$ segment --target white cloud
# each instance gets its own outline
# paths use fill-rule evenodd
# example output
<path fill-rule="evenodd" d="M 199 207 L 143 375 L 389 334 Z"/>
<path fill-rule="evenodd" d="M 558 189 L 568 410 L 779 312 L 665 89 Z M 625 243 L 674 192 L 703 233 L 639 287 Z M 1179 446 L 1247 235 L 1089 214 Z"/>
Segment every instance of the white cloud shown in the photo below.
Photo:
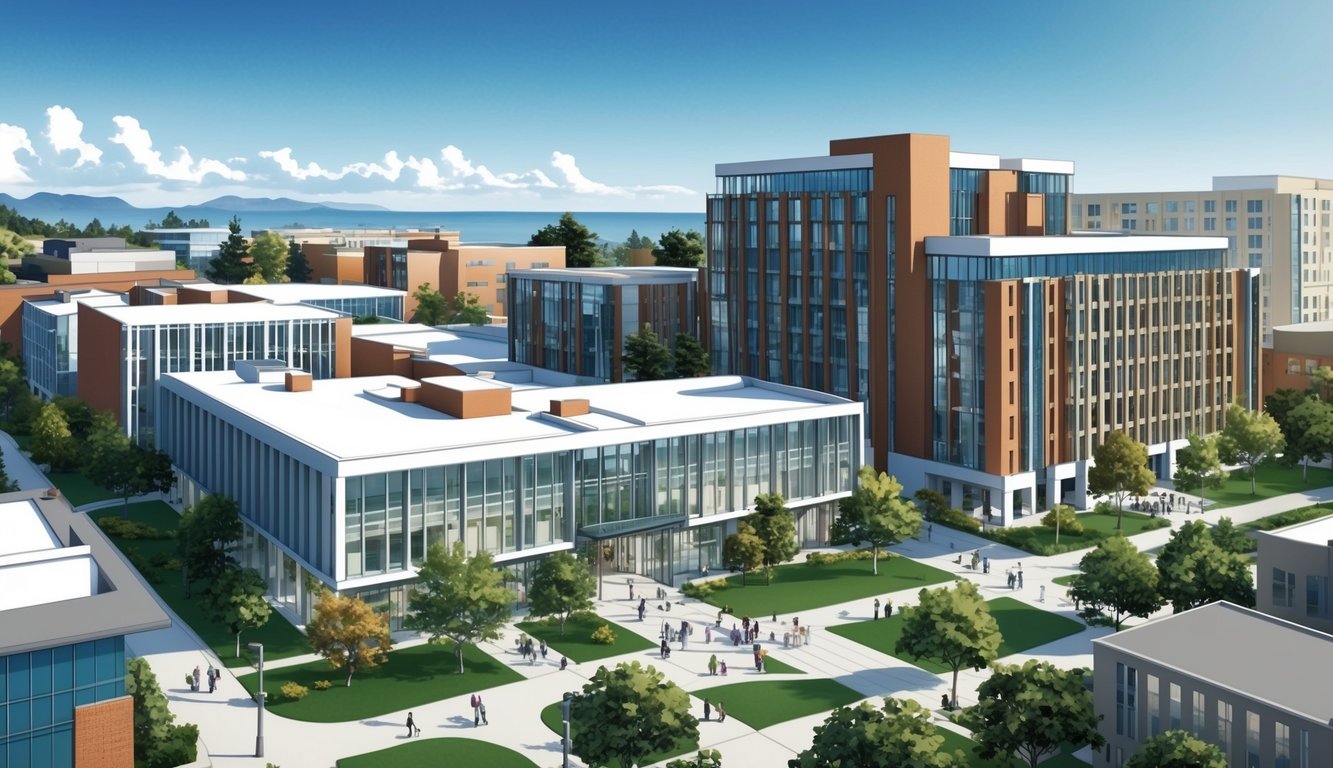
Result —
<path fill-rule="evenodd" d="M 20 164 L 17 155 L 18 151 L 24 151 L 36 159 L 37 156 L 25 129 L 0 122 L 0 183 L 24 183 L 32 180 L 24 166 Z"/>
<path fill-rule="evenodd" d="M 86 164 L 99 165 L 103 152 L 100 148 L 83 140 L 82 135 L 84 124 L 76 115 L 73 110 L 59 105 L 55 105 L 47 108 L 48 125 L 46 135 L 52 146 L 58 152 L 72 150 L 78 152 L 78 158 L 73 167 L 77 168 Z"/>
<path fill-rule="evenodd" d="M 325 169 L 313 161 L 301 166 L 292 156 L 293 150 L 288 146 L 275 151 L 266 150 L 259 152 L 259 157 L 274 161 L 282 171 L 298 181 L 303 181 L 313 178 L 336 180 L 352 175 L 368 178 L 378 176 L 392 182 L 397 180 L 406 164 L 400 159 L 395 150 L 386 153 L 381 163 L 370 163 L 360 162 L 349 164 L 336 171 Z"/>
<path fill-rule="evenodd" d="M 634 197 L 642 194 L 655 197 L 666 195 L 695 195 L 694 191 L 682 186 L 670 185 L 642 185 L 622 187 L 605 184 L 587 178 L 578 167 L 574 156 L 554 150 L 550 164 L 564 176 L 566 188 L 577 194 L 612 196 L 621 197 Z"/>
<path fill-rule="evenodd" d="M 110 140 L 123 146 L 129 151 L 134 162 L 143 168 L 149 175 L 175 181 L 200 182 L 209 175 L 216 175 L 230 181 L 245 181 L 247 177 L 243 171 L 233 169 L 223 162 L 205 158 L 195 161 L 185 147 L 178 147 L 179 157 L 169 164 L 163 161 L 161 153 L 153 148 L 153 142 L 149 132 L 141 127 L 139 121 L 131 116 L 117 115 L 112 118 L 120 131 Z"/>

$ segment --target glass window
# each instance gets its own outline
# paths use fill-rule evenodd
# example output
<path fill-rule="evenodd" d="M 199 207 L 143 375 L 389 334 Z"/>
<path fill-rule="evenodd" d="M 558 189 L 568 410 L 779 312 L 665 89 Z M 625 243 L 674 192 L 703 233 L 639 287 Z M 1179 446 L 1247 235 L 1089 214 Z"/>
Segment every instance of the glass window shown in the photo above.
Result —
<path fill-rule="evenodd" d="M 1283 723 L 1275 722 L 1275 760 L 1274 764 L 1275 768 L 1291 768 L 1291 760 L 1290 727 Z"/>
<path fill-rule="evenodd" d="M 1306 582 L 1307 589 L 1306 608 L 1307 615 L 1312 617 L 1327 618 L 1329 614 L 1328 607 L 1328 577 L 1323 575 L 1308 575 Z"/>
<path fill-rule="evenodd" d="M 1261 729 L 1260 714 L 1246 710 L 1246 759 L 1245 768 L 1261 768 Z"/>
<path fill-rule="evenodd" d="M 1228 703 L 1218 700 L 1217 705 L 1217 744 L 1226 757 L 1231 754 L 1232 732 L 1232 706 Z"/>
<path fill-rule="evenodd" d="M 1147 704 L 1149 716 L 1149 737 L 1156 736 L 1161 732 L 1160 715 L 1160 702 L 1159 679 L 1150 673 L 1147 677 Z"/>
<path fill-rule="evenodd" d="M 1205 739 L 1206 705 L 1206 697 L 1201 691 L 1194 691 L 1192 694 L 1192 706 L 1191 733 L 1199 739 Z"/>

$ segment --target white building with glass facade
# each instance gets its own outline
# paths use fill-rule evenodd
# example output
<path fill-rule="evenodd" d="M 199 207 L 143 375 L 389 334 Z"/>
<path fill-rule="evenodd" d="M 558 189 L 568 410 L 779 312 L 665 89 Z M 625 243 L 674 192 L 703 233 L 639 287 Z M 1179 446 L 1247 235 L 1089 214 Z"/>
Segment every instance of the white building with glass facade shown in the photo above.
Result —
<path fill-rule="evenodd" d="M 304 576 L 389 608 L 395 625 L 401 620 L 407 589 L 428 546 L 463 541 L 471 552 L 486 551 L 510 569 L 522 600 L 530 564 L 543 554 L 574 549 L 596 560 L 598 575 L 637 574 L 668 583 L 721 564 L 721 543 L 760 492 L 782 492 L 793 510 L 804 545 L 824 544 L 839 499 L 850 494 L 863 445 L 862 405 L 838 397 L 737 376 L 575 387 L 544 387 L 530 369 L 420 379 L 391 374 L 313 381 L 279 367 L 241 364 L 237 370 L 164 375 L 156 411 L 158 445 L 174 458 L 182 504 L 192 504 L 208 492 L 236 497 L 246 523 L 241 560 L 266 575 L 272 595 L 300 622 L 311 611 Z"/>
<path fill-rule="evenodd" d="M 34 393 L 46 400 L 59 396 L 74 396 L 77 392 L 78 352 L 78 309 L 80 304 L 102 307 L 111 306 L 124 306 L 127 302 L 124 295 L 93 289 L 83 291 L 58 291 L 52 296 L 26 298 L 22 310 L 23 360 L 29 385 Z"/>
<path fill-rule="evenodd" d="M 366 285 L 306 283 L 276 283 L 259 285 L 237 285 L 225 286 L 228 290 L 258 298 L 276 304 L 292 304 L 299 303 L 331 310 L 355 317 L 375 317 L 402 322 L 404 318 L 404 307 L 405 291 Z"/>

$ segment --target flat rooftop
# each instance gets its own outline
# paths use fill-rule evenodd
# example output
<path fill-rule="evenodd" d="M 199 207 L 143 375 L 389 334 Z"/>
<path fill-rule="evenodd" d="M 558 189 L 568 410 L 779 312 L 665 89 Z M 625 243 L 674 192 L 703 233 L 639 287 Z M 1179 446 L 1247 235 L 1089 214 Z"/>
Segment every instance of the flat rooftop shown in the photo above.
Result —
<path fill-rule="evenodd" d="M 45 313 L 56 316 L 77 314 L 79 304 L 86 304 L 90 306 L 100 307 L 121 306 L 127 305 L 127 300 L 123 294 L 112 293 L 94 289 L 89 291 L 70 294 L 68 301 L 55 297 L 46 297 L 38 299 L 27 299 L 27 303 L 36 309 Z"/>
<path fill-rule="evenodd" d="M 272 320 L 333 319 L 342 316 L 330 310 L 303 304 L 275 304 L 263 301 L 220 304 L 188 304 L 121 306 L 103 307 L 100 311 L 124 325 L 153 325 L 165 323 L 227 323 Z"/>
<path fill-rule="evenodd" d="M 60 542 L 40 514 L 32 502 L 24 500 L 0 503 L 0 530 L 4 530 L 5 536 L 0 542 L 0 556 L 4 556 L 60 548 Z"/>
<path fill-rule="evenodd" d="M 468 448 L 572 436 L 606 430 L 624 430 L 708 420 L 722 420 L 850 403 L 834 396 L 732 376 L 581 386 L 512 386 L 498 378 L 480 380 L 511 387 L 512 412 L 502 416 L 458 419 L 421 404 L 391 398 L 398 389 L 419 386 L 415 380 L 393 375 L 317 380 L 309 392 L 287 392 L 281 383 L 244 383 L 234 371 L 164 374 L 161 385 L 197 400 L 202 395 L 338 461 Z M 589 399 L 592 412 L 586 416 L 559 418 L 546 413 L 552 400 Z M 530 451 L 561 450 L 568 446 L 542 446 Z M 628 435 L 615 440 L 645 439 Z M 467 377 L 440 377 L 445 382 Z"/>
<path fill-rule="evenodd" d="M 290 303 L 319 300 L 394 297 L 405 297 L 407 292 L 378 286 L 342 284 L 295 283 L 226 286 L 230 290 L 276 303 Z"/>
<path fill-rule="evenodd" d="M 698 281 L 698 269 L 683 267 L 652 267 L 572 268 L 559 269 L 553 268 L 519 269 L 509 270 L 509 274 L 518 277 L 569 282 L 613 284 L 666 284 Z"/>
<path fill-rule="evenodd" d="M 1284 539 L 1322 546 L 1328 546 L 1333 540 L 1333 512 L 1328 516 L 1302 523 L 1270 531 L 1262 532 L 1266 535 Z"/>
<path fill-rule="evenodd" d="M 446 327 L 435 327 L 418 324 L 379 324 L 353 325 L 352 338 L 384 344 L 412 351 L 416 355 L 453 366 L 475 364 L 499 364 L 508 362 L 508 343 L 503 335 L 479 333 L 465 329 L 451 330 Z"/>
<path fill-rule="evenodd" d="M 1133 253 L 1159 251 L 1211 250 L 1226 250 L 1230 246 L 1226 237 L 1118 234 L 1109 232 L 1065 235 L 1020 236 L 926 236 L 926 253 L 933 255 L 984 256 L 1008 256 L 1053 255 L 1091 253 Z"/>
<path fill-rule="evenodd" d="M 1094 645 L 1104 645 L 1251 697 L 1327 724 L 1333 716 L 1333 636 L 1223 601 L 1154 620 L 1093 641 Z M 1263 653 L 1263 663 L 1246 663 L 1258 653 Z"/>

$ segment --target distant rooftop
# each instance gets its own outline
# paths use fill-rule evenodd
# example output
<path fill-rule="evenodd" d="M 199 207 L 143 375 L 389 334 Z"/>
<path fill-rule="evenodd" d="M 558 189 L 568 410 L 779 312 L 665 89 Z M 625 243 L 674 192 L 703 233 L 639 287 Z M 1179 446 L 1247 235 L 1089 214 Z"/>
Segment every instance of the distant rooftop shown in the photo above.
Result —
<path fill-rule="evenodd" d="M 733 176 L 859 169 L 873 168 L 873 153 L 835 154 L 817 156 L 715 164 L 715 176 Z M 1074 175 L 1074 161 L 1025 158 L 1003 158 L 999 155 L 950 151 L 950 167 L 986 170 L 1007 170 Z"/>
<path fill-rule="evenodd" d="M 1137 235 L 1102 232 L 1090 232 L 1067 235 L 1021 236 L 996 236 L 980 235 L 958 236 L 934 236 L 926 238 L 926 252 L 931 255 L 994 256 L 1054 255 L 1088 253 L 1132 253 L 1160 251 L 1205 250 L 1225 250 L 1230 246 L 1226 237 L 1150 235 Z"/>
<path fill-rule="evenodd" d="M 569 282 L 615 284 L 664 284 L 697 281 L 699 272 L 697 268 L 678 267 L 646 266 L 639 267 L 557 268 L 545 268 L 510 270 L 510 274 L 516 277 Z"/>
<path fill-rule="evenodd" d="M 404 291 L 376 286 L 356 284 L 287 283 L 257 285 L 240 285 L 226 286 L 230 290 L 277 303 L 291 303 L 321 300 L 389 297 L 407 295 Z"/>
<path fill-rule="evenodd" d="M 1322 546 L 1329 546 L 1333 539 L 1333 512 L 1329 516 L 1275 530 L 1262 532 L 1264 535 Z"/>
<path fill-rule="evenodd" d="M 198 303 L 194 304 L 119 306 L 104 307 L 99 310 L 124 325 L 153 325 L 161 323 L 221 323 L 274 320 L 327 319 L 340 317 L 337 312 L 303 304 L 275 304 L 263 301 L 219 304 Z"/>
<path fill-rule="evenodd" d="M 1279 192 L 1292 192 L 1304 190 L 1333 190 L 1333 180 L 1308 177 L 1279 175 L 1268 175 L 1214 176 L 1212 180 L 1212 191 L 1261 190 Z"/>
<path fill-rule="evenodd" d="M 1092 641 L 1096 645 L 1108 646 L 1320 722 L 1328 723 L 1333 715 L 1333 636 L 1226 602 L 1219 602 L 1144 623 Z M 1262 654 L 1262 663 L 1255 663 L 1255 654 Z"/>
<path fill-rule="evenodd" d="M 57 316 L 78 314 L 78 304 L 100 307 L 127 305 L 125 295 L 94 289 L 83 291 L 61 292 L 49 297 L 28 298 L 26 302 L 44 313 Z"/>

